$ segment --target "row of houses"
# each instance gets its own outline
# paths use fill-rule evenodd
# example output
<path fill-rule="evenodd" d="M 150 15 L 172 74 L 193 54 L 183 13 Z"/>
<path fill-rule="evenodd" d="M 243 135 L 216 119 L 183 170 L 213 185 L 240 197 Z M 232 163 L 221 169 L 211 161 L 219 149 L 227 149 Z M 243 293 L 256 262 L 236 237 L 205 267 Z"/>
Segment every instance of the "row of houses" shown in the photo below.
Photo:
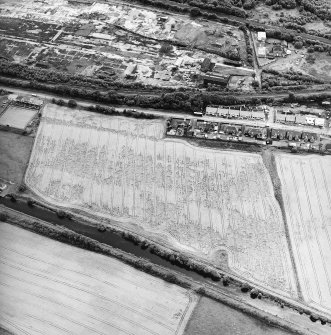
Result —
<path fill-rule="evenodd" d="M 227 118 L 243 119 L 264 120 L 265 120 L 265 116 L 268 111 L 267 107 L 266 106 L 262 106 L 258 108 L 252 109 L 247 108 L 243 106 L 239 107 L 235 107 L 221 106 L 215 107 L 210 106 L 206 107 L 206 115 L 211 116 L 215 116 Z"/>
<path fill-rule="evenodd" d="M 195 118 L 189 119 L 175 118 L 168 120 L 167 135 L 178 136 L 187 136 L 201 138 L 209 138 L 216 139 L 225 137 L 239 140 L 249 140 L 246 138 L 252 138 L 260 140 L 283 140 L 314 143 L 319 139 L 319 135 L 313 132 L 305 132 L 294 130 L 289 130 L 238 124 L 231 124 L 224 122 L 213 122 Z"/>
<path fill-rule="evenodd" d="M 265 127 L 251 126 L 235 124 L 230 124 L 222 122 L 214 122 L 202 120 L 194 119 L 187 120 L 189 119 L 172 118 L 174 119 L 168 120 L 167 135 L 178 136 L 190 136 L 200 138 L 224 138 L 221 136 L 229 136 L 242 140 L 244 136 L 263 140 L 267 138 L 267 128 Z"/>
<path fill-rule="evenodd" d="M 309 142 L 313 143 L 319 139 L 319 135 L 315 133 L 311 132 L 305 132 L 293 130 L 289 130 L 279 129 L 272 128 L 271 130 L 270 128 L 270 134 L 268 134 L 268 138 L 270 136 L 271 139 L 276 140 L 280 140 L 299 141 Z"/>
<path fill-rule="evenodd" d="M 276 122 L 285 123 L 289 123 L 301 125 L 307 125 L 314 126 L 322 128 L 325 126 L 325 120 L 326 119 L 313 116 L 306 116 L 298 114 L 292 114 L 282 113 L 281 111 L 277 111 L 276 116 Z"/>

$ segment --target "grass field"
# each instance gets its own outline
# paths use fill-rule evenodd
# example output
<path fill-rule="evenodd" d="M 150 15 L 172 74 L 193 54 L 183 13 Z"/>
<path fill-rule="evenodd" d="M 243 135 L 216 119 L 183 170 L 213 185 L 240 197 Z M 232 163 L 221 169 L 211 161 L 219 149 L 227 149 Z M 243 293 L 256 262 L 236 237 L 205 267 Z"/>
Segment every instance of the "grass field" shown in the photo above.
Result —
<path fill-rule="evenodd" d="M 261 321 L 232 308 L 207 298 L 201 298 L 192 315 L 186 327 L 184 335 L 262 335 L 289 335 L 290 333 L 280 329 L 272 327 Z"/>
<path fill-rule="evenodd" d="M 296 296 L 296 288 L 280 209 L 274 197 L 271 181 L 260 155 L 236 152 L 225 152 L 195 147 L 176 140 L 163 139 L 164 121 L 150 121 L 106 116 L 63 108 L 53 105 L 47 105 L 39 128 L 25 181 L 34 192 L 51 203 L 72 207 L 118 220 L 126 227 L 167 241 L 178 249 L 186 250 L 219 264 L 221 252 L 228 254 L 230 268 L 248 279 L 279 291 L 286 295 Z"/>
<path fill-rule="evenodd" d="M 292 244 L 294 248 L 294 255 L 298 269 L 299 275 L 299 279 L 306 302 L 319 309 L 326 312 L 331 313 L 331 172 L 331 157 L 309 156 L 296 156 L 285 154 L 277 155 L 277 166 L 283 186 L 283 191 L 285 206 Z"/>
<path fill-rule="evenodd" d="M 130 267 L 112 258 L 63 244 L 5 223 L 0 223 L 0 324 L 15 334 L 80 334 L 110 334 L 159 335 L 182 334 L 188 319 L 196 303 L 196 296 L 182 288 L 168 283 Z"/>
<path fill-rule="evenodd" d="M 24 130 L 36 114 L 38 112 L 35 110 L 29 109 L 17 106 L 13 106 L 11 104 L 1 116 L 0 119 L 0 124 L 5 126 L 9 125 L 11 127 L 20 129 Z"/>
<path fill-rule="evenodd" d="M 22 181 L 25 170 L 27 166 L 33 144 L 33 137 L 24 136 L 8 132 L 0 131 L 0 178 L 17 183 L 18 185 Z"/>

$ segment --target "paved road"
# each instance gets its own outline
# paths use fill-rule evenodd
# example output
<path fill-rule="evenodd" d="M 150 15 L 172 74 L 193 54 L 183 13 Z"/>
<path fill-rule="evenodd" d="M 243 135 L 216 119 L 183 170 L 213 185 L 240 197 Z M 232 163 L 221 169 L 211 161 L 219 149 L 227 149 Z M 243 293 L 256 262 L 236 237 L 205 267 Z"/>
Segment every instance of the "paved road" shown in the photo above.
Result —
<path fill-rule="evenodd" d="M 302 131 L 313 132 L 320 134 L 320 135 L 331 136 L 331 128 L 324 128 L 322 129 L 313 127 L 297 126 L 294 127 L 277 123 L 273 123 L 273 118 L 271 114 L 269 117 L 269 121 L 252 121 L 248 120 L 228 119 L 218 117 L 210 116 L 203 116 L 204 120 L 215 122 L 223 122 L 237 124 L 243 124 L 263 127 L 268 126 L 274 128 L 281 129 Z M 113 107 L 122 112 L 125 109 L 134 109 L 140 112 L 148 114 L 152 114 L 168 118 L 170 117 L 174 118 L 176 117 L 189 118 L 187 119 L 195 117 L 189 113 L 181 113 L 175 110 L 161 110 L 149 108 L 145 108 L 114 105 L 107 104 L 103 104 L 99 103 L 98 105 L 105 107 Z M 66 102 L 68 102 L 69 98 L 64 98 L 58 95 L 49 93 L 41 93 L 35 90 L 31 90 L 15 88 L 9 88 L 3 85 L 0 85 L 0 89 L 6 89 L 19 94 L 37 94 L 39 98 L 45 99 L 50 101 L 54 98 L 58 99 L 59 98 L 63 99 Z M 75 99 L 79 106 L 86 107 L 97 104 L 96 102 L 91 100 L 83 99 Z M 302 93 L 303 96 L 305 93 Z"/>

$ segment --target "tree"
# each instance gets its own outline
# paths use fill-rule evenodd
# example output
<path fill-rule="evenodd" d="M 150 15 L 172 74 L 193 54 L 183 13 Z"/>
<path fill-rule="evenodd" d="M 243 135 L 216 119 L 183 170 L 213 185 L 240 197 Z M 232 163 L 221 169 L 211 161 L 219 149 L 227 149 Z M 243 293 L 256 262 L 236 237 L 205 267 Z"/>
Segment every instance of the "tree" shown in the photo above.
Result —
<path fill-rule="evenodd" d="M 160 54 L 170 54 L 172 51 L 172 45 L 171 45 L 168 43 L 164 43 L 161 47 L 159 51 Z"/>
<path fill-rule="evenodd" d="M 193 17 L 196 17 L 201 15 L 201 13 L 200 9 L 196 7 L 192 7 L 190 11 L 190 15 Z"/>
<path fill-rule="evenodd" d="M 75 100 L 71 99 L 68 101 L 68 106 L 71 108 L 73 108 L 77 107 L 77 102 Z"/>
<path fill-rule="evenodd" d="M 7 221 L 8 217 L 6 213 L 0 213 L 0 221 L 5 222 Z"/>
<path fill-rule="evenodd" d="M 259 293 L 259 291 L 255 288 L 254 288 L 250 291 L 250 295 L 252 299 L 256 299 L 258 297 Z"/>
<path fill-rule="evenodd" d="M 292 102 L 295 101 L 295 96 L 293 92 L 289 92 L 288 96 L 288 100 Z"/>
<path fill-rule="evenodd" d="M 22 183 L 19 187 L 19 192 L 25 192 L 26 190 L 26 186 L 23 184 Z"/>
<path fill-rule="evenodd" d="M 295 48 L 297 49 L 301 49 L 303 46 L 303 42 L 301 41 L 296 41 L 294 44 Z"/>
<path fill-rule="evenodd" d="M 259 86 L 259 82 L 256 80 L 255 79 L 252 83 L 252 85 L 254 88 L 258 88 Z"/>

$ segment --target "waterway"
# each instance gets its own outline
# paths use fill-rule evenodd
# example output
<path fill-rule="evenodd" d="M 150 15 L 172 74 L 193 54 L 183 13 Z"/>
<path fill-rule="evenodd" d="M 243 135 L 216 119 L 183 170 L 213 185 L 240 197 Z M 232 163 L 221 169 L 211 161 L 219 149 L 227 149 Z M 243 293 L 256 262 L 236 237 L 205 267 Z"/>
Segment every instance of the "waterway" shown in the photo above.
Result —
<path fill-rule="evenodd" d="M 143 249 L 138 245 L 136 245 L 132 242 L 124 239 L 117 233 L 107 230 L 103 232 L 99 231 L 95 226 L 92 226 L 65 218 L 59 218 L 55 212 L 36 206 L 30 207 L 25 201 L 17 200 L 15 203 L 8 198 L 0 197 L 0 203 L 7 207 L 47 222 L 65 227 L 80 234 L 91 238 L 105 244 L 132 254 L 134 255 L 148 260 L 155 264 L 174 270 L 192 278 L 192 279 L 205 282 L 212 283 L 212 280 L 194 272 L 173 264 L 150 252 L 149 249 Z"/>

